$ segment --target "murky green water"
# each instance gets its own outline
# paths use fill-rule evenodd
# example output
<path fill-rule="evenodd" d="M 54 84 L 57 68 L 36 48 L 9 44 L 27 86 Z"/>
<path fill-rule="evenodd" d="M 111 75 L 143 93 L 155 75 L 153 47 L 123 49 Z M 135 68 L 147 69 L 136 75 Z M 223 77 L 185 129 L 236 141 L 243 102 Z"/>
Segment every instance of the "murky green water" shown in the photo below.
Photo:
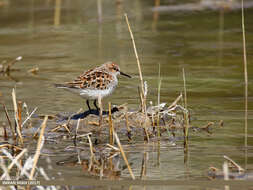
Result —
<path fill-rule="evenodd" d="M 158 71 L 160 63 L 162 80 L 161 95 L 161 102 L 171 103 L 183 90 L 182 69 L 185 68 L 188 102 L 192 117 L 192 125 L 201 126 L 210 121 L 218 122 L 223 119 L 225 127 L 215 129 L 212 135 L 191 132 L 188 165 L 184 165 L 183 145 L 179 143 L 175 146 L 161 141 L 159 157 L 157 151 L 157 145 L 152 143 L 148 145 L 138 144 L 134 149 L 126 147 L 129 159 L 133 163 L 132 167 L 136 176 L 140 176 L 141 164 L 144 152 L 148 153 L 147 179 L 162 179 L 166 180 L 181 179 L 191 179 L 206 180 L 208 166 L 213 166 L 221 168 L 223 163 L 223 155 L 227 155 L 243 167 L 251 170 L 253 166 L 252 152 L 252 113 L 253 99 L 252 76 L 253 68 L 251 64 L 253 56 L 253 8 L 246 9 L 245 18 L 249 82 L 248 155 L 244 153 L 244 85 L 241 16 L 240 9 L 222 11 L 216 10 L 190 11 L 174 11 L 152 12 L 153 2 L 137 0 L 133 1 L 124 1 L 116 6 L 115 1 L 102 1 L 102 22 L 98 23 L 97 6 L 96 1 L 89 0 L 83 1 L 77 1 L 64 0 L 60 1 L 60 9 L 56 9 L 56 1 L 50 0 L 30 0 L 14 1 L 2 0 L 0 7 L 0 60 L 10 60 L 18 56 L 22 56 L 23 60 L 14 66 L 21 71 L 12 72 L 10 77 L 0 75 L 0 88 L 1 96 L 10 111 L 12 108 L 11 89 L 16 86 L 18 99 L 26 102 L 30 109 L 38 107 L 37 113 L 48 114 L 53 114 L 61 112 L 76 112 L 82 107 L 86 109 L 84 100 L 79 97 L 65 91 L 55 89 L 53 84 L 71 80 L 87 69 L 94 67 L 110 60 L 119 64 L 121 70 L 131 75 L 132 79 L 121 77 L 116 91 L 104 101 L 105 106 L 109 100 L 114 104 L 122 104 L 126 102 L 133 108 L 137 108 L 139 101 L 138 92 L 139 78 L 136 60 L 127 26 L 123 14 L 127 13 L 132 27 L 143 71 L 144 80 L 148 82 L 148 101 L 157 102 Z M 55 166 L 56 170 L 61 172 L 63 177 L 85 178 L 79 168 L 66 168 Z M 29 74 L 28 70 L 36 66 L 40 68 L 37 75 Z M 61 153 L 56 157 L 52 157 L 53 162 L 61 159 Z M 129 178 L 129 174 L 126 169 L 121 176 Z M 5 121 L 4 113 L 1 107 L 1 121 Z M 161 1 L 162 5 L 169 2 Z M 172 0 L 172 5 L 178 4 Z M 198 4 L 198 0 L 192 2 Z"/>

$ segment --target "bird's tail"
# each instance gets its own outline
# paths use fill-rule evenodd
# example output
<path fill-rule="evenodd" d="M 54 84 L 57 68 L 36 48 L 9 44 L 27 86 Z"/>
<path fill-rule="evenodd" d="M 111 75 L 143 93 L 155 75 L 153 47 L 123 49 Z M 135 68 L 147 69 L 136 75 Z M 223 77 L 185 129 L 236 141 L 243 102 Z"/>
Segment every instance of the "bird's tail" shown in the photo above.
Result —
<path fill-rule="evenodd" d="M 66 88 L 66 85 L 64 84 L 55 84 L 53 85 L 57 88 Z"/>

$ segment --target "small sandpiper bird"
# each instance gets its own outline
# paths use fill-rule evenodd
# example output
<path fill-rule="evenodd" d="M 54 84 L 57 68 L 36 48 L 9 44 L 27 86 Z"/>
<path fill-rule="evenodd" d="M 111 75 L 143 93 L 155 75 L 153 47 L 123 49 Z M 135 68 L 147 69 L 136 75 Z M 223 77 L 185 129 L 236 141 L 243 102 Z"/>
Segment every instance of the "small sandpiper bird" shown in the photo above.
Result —
<path fill-rule="evenodd" d="M 118 83 L 117 75 L 121 74 L 122 75 L 130 78 L 132 77 L 128 75 L 120 71 L 120 70 L 119 66 L 112 62 L 107 62 L 102 65 L 93 69 L 86 71 L 78 77 L 73 81 L 71 82 L 67 82 L 63 84 L 55 84 L 56 87 L 66 89 L 75 93 L 77 93 L 81 96 L 86 99 L 86 102 L 89 109 L 89 112 L 91 112 L 91 109 L 89 104 L 89 100 L 94 100 L 94 105 L 98 111 L 99 109 L 96 104 L 96 101 L 100 95 L 101 99 L 111 94 L 115 89 Z"/>

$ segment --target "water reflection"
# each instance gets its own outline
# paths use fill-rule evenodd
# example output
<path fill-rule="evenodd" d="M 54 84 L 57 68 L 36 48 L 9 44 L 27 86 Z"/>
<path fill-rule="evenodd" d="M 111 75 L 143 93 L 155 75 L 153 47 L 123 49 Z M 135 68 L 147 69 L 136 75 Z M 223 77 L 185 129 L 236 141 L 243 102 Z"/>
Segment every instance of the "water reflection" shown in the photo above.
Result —
<path fill-rule="evenodd" d="M 161 74 L 163 78 L 161 89 L 161 102 L 171 103 L 174 99 L 183 89 L 181 71 L 183 66 L 186 70 L 187 78 L 188 103 L 192 116 L 191 125 L 202 126 L 205 122 L 224 120 L 224 127 L 217 128 L 212 135 L 204 133 L 195 133 L 191 131 L 189 150 L 189 156 L 183 154 L 183 143 L 172 147 L 166 142 L 162 142 L 143 152 L 143 144 L 133 152 L 129 149 L 130 160 L 138 171 L 136 175 L 148 179 L 179 179 L 186 178 L 201 179 L 206 175 L 202 173 L 213 163 L 218 165 L 222 163 L 221 157 L 225 152 L 241 164 L 245 163 L 245 168 L 251 168 L 252 164 L 248 157 L 248 149 L 242 149 L 244 135 L 243 126 L 244 114 L 243 83 L 241 38 L 237 31 L 241 31 L 241 20 L 240 14 L 232 9 L 207 9 L 197 11 L 188 5 L 180 2 L 176 5 L 169 5 L 169 9 L 163 10 L 159 0 L 153 1 L 77 1 L 58 0 L 52 1 L 7 1 L 0 1 L 0 19 L 1 23 L 0 38 L 1 60 L 9 60 L 18 56 L 23 56 L 24 60 L 15 66 L 20 72 L 11 72 L 9 76 L 0 75 L 0 91 L 8 109 L 12 109 L 12 104 L 9 96 L 12 88 L 16 85 L 18 98 L 26 102 L 33 107 L 39 106 L 38 112 L 45 114 L 57 113 L 65 111 L 70 112 L 78 110 L 84 106 L 77 103 L 82 100 L 70 94 L 55 90 L 52 84 L 63 81 L 78 75 L 84 70 L 99 65 L 108 60 L 116 61 L 124 71 L 134 76 L 133 80 L 120 80 L 119 87 L 111 97 L 107 99 L 116 104 L 129 103 L 129 108 L 138 109 L 138 96 L 137 89 L 139 82 L 136 60 L 123 14 L 127 12 L 132 26 L 143 70 L 144 79 L 148 82 L 148 101 L 156 102 L 157 96 L 157 64 L 161 63 Z M 28 75 L 27 71 L 36 65 L 40 68 L 38 75 Z M 252 31 L 251 20 L 247 18 L 247 32 Z M 252 43 L 252 35 L 248 34 L 247 45 Z M 251 110 L 249 112 L 248 125 L 252 124 Z M 251 18 L 252 9 L 247 9 L 247 17 Z M 252 139 L 248 137 L 248 147 L 252 147 Z M 249 109 L 253 104 L 249 96 Z M 248 52 L 252 52 L 252 46 L 248 46 Z M 130 177 L 127 172 L 122 177 Z M 249 74 L 253 67 L 249 65 Z M 252 134 L 252 129 L 248 129 L 248 133 Z M 9 81 L 11 76 L 16 81 Z M 250 53 L 248 59 L 253 59 Z M 0 121 L 6 121 L 3 116 Z M 249 88 L 250 95 L 253 89 Z"/>
<path fill-rule="evenodd" d="M 55 4 L 54 17 L 54 26 L 57 27 L 60 25 L 61 15 L 61 0 L 55 0 Z"/>

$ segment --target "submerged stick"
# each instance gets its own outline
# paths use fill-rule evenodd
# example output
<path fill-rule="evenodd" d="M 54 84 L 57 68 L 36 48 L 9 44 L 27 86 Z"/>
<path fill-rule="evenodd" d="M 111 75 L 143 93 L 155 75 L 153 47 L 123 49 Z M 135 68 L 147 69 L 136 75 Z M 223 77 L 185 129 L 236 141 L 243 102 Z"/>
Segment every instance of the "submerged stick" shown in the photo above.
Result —
<path fill-rule="evenodd" d="M 114 136 L 116 141 L 118 145 L 122 156 L 128 168 L 130 174 L 133 180 L 135 179 L 135 177 L 130 166 L 125 154 L 125 153 L 118 137 L 117 133 L 114 131 L 113 132 Z"/>
<path fill-rule="evenodd" d="M 138 54 L 137 51 L 134 38 L 130 25 L 128 19 L 127 15 L 125 12 L 125 17 L 126 21 L 130 34 L 132 41 L 135 54 L 137 62 L 139 73 L 141 85 L 141 92 L 143 96 L 144 94 L 144 84 L 143 80 L 141 67 Z M 142 112 L 144 112 L 146 108 L 146 106 L 143 98 L 142 101 Z"/>
<path fill-rule="evenodd" d="M 147 152 L 145 151 L 143 155 L 142 164 L 141 172 L 140 177 L 141 179 L 145 179 L 147 171 Z"/>
<path fill-rule="evenodd" d="M 36 166 L 39 158 L 42 146 L 42 142 L 44 138 L 44 132 L 46 127 L 47 119 L 48 121 L 48 116 L 45 116 L 44 120 L 41 126 L 41 129 L 39 138 L 37 144 L 36 152 L 33 159 L 34 159 L 33 161 L 33 165 L 29 178 L 29 180 L 32 180 L 34 175 Z"/>

